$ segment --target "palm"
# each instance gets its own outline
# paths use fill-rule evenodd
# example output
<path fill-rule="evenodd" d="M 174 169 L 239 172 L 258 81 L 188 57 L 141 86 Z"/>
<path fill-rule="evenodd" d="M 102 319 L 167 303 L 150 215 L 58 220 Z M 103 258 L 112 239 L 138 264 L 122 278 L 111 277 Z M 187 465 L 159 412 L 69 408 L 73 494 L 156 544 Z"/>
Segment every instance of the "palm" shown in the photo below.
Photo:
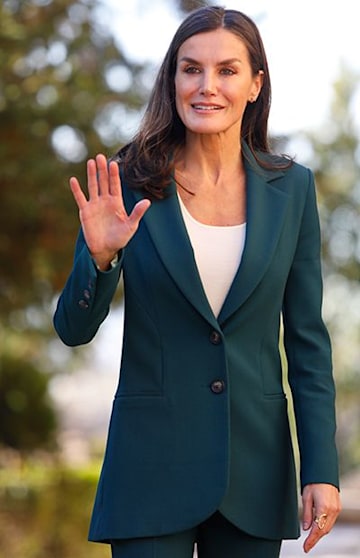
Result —
<path fill-rule="evenodd" d="M 106 266 L 116 253 L 126 245 L 137 230 L 139 222 L 150 204 L 149 200 L 143 200 L 136 205 L 130 215 L 126 213 L 123 202 L 119 172 L 117 163 L 110 163 L 109 168 L 106 159 L 103 155 L 98 155 L 95 160 L 88 161 L 87 170 L 89 199 L 86 198 L 76 177 L 70 180 L 70 185 L 76 202 L 78 206 L 80 219 L 85 239 L 90 252 L 99 265 Z"/>

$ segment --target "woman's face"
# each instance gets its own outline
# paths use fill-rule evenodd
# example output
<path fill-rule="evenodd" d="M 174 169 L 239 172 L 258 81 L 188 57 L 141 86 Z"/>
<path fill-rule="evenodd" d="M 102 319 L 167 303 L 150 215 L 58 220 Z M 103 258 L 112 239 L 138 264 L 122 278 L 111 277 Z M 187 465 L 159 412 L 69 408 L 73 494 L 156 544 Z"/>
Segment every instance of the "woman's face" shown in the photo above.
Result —
<path fill-rule="evenodd" d="M 260 91 L 262 82 L 262 71 L 253 77 L 247 48 L 241 39 L 230 31 L 223 29 L 218 29 L 214 31 L 196 34 L 185 41 L 181 46 L 178 52 L 175 80 L 176 107 L 179 116 L 188 131 L 198 134 L 218 134 L 233 130 L 240 136 L 241 122 L 247 103 L 257 97 Z"/>

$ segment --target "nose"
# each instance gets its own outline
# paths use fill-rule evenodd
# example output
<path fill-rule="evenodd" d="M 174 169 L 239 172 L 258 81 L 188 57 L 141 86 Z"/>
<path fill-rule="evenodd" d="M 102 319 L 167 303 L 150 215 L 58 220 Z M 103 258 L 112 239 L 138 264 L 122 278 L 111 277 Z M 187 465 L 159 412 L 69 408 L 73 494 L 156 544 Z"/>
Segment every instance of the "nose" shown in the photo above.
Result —
<path fill-rule="evenodd" d="M 202 75 L 202 79 L 200 85 L 200 94 L 204 96 L 210 96 L 216 94 L 216 83 L 215 76 L 210 72 L 204 72 Z"/>

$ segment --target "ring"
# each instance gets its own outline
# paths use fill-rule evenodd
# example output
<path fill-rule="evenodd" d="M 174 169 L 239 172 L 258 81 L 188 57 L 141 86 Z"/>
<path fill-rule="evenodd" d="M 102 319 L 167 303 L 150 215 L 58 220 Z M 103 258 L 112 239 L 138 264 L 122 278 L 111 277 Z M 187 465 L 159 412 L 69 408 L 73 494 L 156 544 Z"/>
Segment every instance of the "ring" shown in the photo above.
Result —
<path fill-rule="evenodd" d="M 314 517 L 314 521 L 317 525 L 320 530 L 323 530 L 326 524 L 327 518 L 327 514 L 324 513 L 319 516 Z"/>

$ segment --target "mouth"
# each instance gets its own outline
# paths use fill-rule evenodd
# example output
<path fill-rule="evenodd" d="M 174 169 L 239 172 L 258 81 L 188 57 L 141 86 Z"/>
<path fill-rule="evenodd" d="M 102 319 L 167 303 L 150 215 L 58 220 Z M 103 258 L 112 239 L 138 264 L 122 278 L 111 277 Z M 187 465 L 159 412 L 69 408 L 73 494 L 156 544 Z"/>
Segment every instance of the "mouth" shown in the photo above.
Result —
<path fill-rule="evenodd" d="M 215 105 L 213 104 L 209 105 L 199 104 L 191 104 L 192 108 L 197 111 L 210 112 L 218 111 L 223 109 L 223 107 L 219 105 Z"/>

